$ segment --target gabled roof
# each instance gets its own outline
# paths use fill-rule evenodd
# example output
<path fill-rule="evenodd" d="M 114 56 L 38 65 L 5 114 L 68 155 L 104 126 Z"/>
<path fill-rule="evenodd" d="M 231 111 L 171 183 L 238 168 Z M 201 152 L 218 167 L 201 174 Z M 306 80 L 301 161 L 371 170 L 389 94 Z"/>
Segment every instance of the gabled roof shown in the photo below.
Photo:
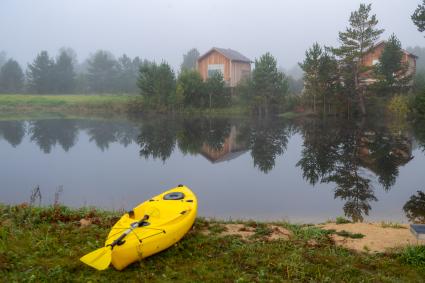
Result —
<path fill-rule="evenodd" d="M 378 47 L 379 46 L 383 45 L 387 42 L 384 40 L 383 40 L 379 42 L 373 46 L 370 50 L 372 50 Z M 401 49 L 403 53 L 407 54 L 409 56 L 416 58 L 418 58 L 418 56 L 411 53 L 404 49 Z"/>
<path fill-rule="evenodd" d="M 213 51 L 217 51 L 218 52 L 230 60 L 233 61 L 245 62 L 249 63 L 253 62 L 250 59 L 238 52 L 229 48 L 228 49 L 222 48 L 213 47 L 207 52 L 198 58 L 198 61 L 205 57 L 210 53 Z"/>

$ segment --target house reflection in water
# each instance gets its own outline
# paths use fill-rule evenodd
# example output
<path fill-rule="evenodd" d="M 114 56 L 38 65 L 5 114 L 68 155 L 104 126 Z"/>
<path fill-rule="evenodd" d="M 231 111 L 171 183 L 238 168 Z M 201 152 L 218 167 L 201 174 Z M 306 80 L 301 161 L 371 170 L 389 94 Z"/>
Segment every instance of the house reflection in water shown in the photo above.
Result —
<path fill-rule="evenodd" d="M 237 139 L 238 132 L 235 125 L 231 126 L 229 137 L 225 138 L 223 145 L 220 149 L 214 148 L 207 144 L 208 143 L 203 143 L 200 153 L 207 159 L 212 163 L 217 163 L 225 161 L 229 161 L 238 157 L 248 151 L 246 144 L 243 142 L 238 142 Z"/>
<path fill-rule="evenodd" d="M 407 134 L 392 134 L 388 132 L 381 131 L 381 134 L 373 130 L 365 131 L 360 140 L 359 157 L 362 165 L 370 170 L 378 176 L 380 182 L 386 190 L 390 189 L 395 183 L 399 172 L 399 167 L 403 166 L 413 159 L 412 150 L 413 145 L 411 136 Z"/>

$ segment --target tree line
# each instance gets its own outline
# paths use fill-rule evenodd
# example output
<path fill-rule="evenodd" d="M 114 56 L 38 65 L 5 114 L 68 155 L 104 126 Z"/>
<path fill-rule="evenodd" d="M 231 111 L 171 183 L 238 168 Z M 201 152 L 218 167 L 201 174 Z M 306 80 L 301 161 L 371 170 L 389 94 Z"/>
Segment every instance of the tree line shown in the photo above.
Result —
<path fill-rule="evenodd" d="M 61 48 L 56 57 L 52 57 L 47 51 L 41 51 L 36 57 L 27 67 L 25 72 L 17 61 L 12 58 L 6 59 L 5 53 L 0 53 L 0 93 L 20 93 L 51 94 L 92 93 L 138 93 L 137 82 L 139 67 L 143 62 L 139 57 L 131 58 L 125 54 L 116 59 L 112 53 L 104 50 L 98 50 L 82 63 L 78 64 L 75 51 L 69 48 Z"/>

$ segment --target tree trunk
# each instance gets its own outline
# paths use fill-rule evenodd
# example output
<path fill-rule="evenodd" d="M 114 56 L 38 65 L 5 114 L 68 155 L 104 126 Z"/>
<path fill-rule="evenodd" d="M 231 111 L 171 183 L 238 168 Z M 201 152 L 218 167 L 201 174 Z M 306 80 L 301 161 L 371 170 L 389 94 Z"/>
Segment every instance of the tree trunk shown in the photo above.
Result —
<path fill-rule="evenodd" d="M 366 116 L 367 113 L 366 112 L 365 104 L 364 99 L 363 91 L 358 91 L 359 101 L 359 105 L 362 116 Z"/>
<path fill-rule="evenodd" d="M 323 98 L 323 115 L 326 115 L 326 98 L 324 93 Z"/>
<path fill-rule="evenodd" d="M 359 106 L 362 116 L 366 116 L 366 111 L 363 93 L 363 90 L 360 89 L 359 78 L 359 62 L 358 64 L 357 62 L 355 71 L 354 76 L 355 87 L 356 93 L 359 99 Z M 361 53 L 362 55 L 362 51 L 361 49 Z"/>

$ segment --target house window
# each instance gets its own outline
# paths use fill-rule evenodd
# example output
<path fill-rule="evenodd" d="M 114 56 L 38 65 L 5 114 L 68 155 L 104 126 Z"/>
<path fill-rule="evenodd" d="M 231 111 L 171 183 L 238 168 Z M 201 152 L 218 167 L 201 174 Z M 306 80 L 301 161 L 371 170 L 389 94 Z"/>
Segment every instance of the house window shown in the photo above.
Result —
<path fill-rule="evenodd" d="M 216 72 L 221 72 L 221 73 L 224 77 L 224 64 L 211 64 L 209 65 L 208 66 L 208 77 L 210 77 Z"/>
<path fill-rule="evenodd" d="M 375 65 L 379 63 L 379 59 L 373 59 L 372 61 L 372 65 Z"/>

